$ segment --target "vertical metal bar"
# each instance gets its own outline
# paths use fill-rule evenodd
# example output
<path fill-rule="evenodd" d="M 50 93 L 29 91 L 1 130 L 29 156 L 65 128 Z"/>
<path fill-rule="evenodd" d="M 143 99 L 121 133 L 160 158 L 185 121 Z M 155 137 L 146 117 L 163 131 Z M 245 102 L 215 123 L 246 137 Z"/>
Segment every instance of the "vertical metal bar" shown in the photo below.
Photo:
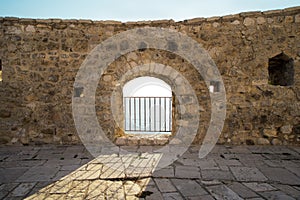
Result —
<path fill-rule="evenodd" d="M 135 132 L 136 130 L 136 104 L 135 100 L 136 101 L 135 97 L 133 97 L 134 101 L 133 101 L 134 111 L 134 127 L 133 125 Z"/>
<path fill-rule="evenodd" d="M 159 98 L 159 130 L 161 133 L 161 99 L 163 98 Z"/>
<path fill-rule="evenodd" d="M 167 119 L 167 114 L 166 101 L 167 97 L 165 97 L 164 100 L 164 115 L 165 125 L 164 123 L 165 127 L 165 132 L 167 131 L 166 128 L 167 128 L 166 125 L 167 121 L 166 117 Z"/>
<path fill-rule="evenodd" d="M 151 117 L 152 117 L 151 114 L 151 97 L 149 97 L 149 131 L 153 130 L 152 129 L 152 123 L 151 120 L 152 122 Z"/>
<path fill-rule="evenodd" d="M 142 98 L 144 99 L 144 131 L 146 131 L 146 97 Z"/>
<path fill-rule="evenodd" d="M 129 98 L 129 132 L 131 129 L 131 98 Z"/>
<path fill-rule="evenodd" d="M 139 102 L 139 131 L 143 130 L 141 128 L 141 102 L 140 97 L 138 98 Z"/>
<path fill-rule="evenodd" d="M 156 131 L 156 99 L 154 96 L 154 131 Z"/>

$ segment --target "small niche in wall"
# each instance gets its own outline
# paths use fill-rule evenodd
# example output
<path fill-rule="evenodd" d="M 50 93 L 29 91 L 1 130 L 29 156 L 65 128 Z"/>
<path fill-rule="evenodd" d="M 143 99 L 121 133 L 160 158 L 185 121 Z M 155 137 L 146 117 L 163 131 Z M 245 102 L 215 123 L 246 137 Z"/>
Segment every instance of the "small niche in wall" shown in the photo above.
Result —
<path fill-rule="evenodd" d="M 0 82 L 2 82 L 2 60 L 0 58 Z"/>
<path fill-rule="evenodd" d="M 269 72 L 269 84 L 273 85 L 288 86 L 293 85 L 294 83 L 294 63 L 292 58 L 283 53 L 277 55 L 276 56 L 269 59 L 268 74 Z"/>
<path fill-rule="evenodd" d="M 212 93 L 219 92 L 220 92 L 220 82 L 218 81 L 210 81 L 209 91 Z"/>

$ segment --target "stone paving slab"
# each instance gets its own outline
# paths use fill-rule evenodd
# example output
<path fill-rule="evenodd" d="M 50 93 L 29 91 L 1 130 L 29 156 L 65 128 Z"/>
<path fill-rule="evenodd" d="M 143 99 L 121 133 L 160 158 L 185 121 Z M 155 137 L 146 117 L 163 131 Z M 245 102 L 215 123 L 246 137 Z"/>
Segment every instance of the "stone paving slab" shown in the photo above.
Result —
<path fill-rule="evenodd" d="M 223 146 L 217 145 L 209 155 L 202 159 L 198 159 L 199 146 L 191 146 L 176 162 L 162 169 L 155 171 L 155 162 L 157 153 L 152 153 L 158 148 L 134 147 L 128 147 L 124 146 L 121 148 L 135 150 L 141 153 L 104 155 L 95 159 L 87 152 L 83 146 L 56 146 L 51 145 L 36 147 L 0 147 L 0 199 L 136 199 L 216 199 L 300 199 L 300 156 L 298 147 L 246 146 Z"/>

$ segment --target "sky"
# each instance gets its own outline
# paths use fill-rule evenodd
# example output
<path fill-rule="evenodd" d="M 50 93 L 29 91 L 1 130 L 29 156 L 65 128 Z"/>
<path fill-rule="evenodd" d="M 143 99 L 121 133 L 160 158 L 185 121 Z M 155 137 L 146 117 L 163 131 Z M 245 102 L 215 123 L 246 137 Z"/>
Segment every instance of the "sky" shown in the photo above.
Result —
<path fill-rule="evenodd" d="M 286 8 L 289 7 L 300 6 L 300 0 L 146 0 L 63 0 L 0 0 L 0 17 L 40 18 L 84 19 L 101 20 L 115 20 L 124 22 L 129 21 L 155 20 L 164 19 L 171 19 L 178 21 L 200 17 L 205 17 L 220 16 L 248 11 L 261 11 Z"/>

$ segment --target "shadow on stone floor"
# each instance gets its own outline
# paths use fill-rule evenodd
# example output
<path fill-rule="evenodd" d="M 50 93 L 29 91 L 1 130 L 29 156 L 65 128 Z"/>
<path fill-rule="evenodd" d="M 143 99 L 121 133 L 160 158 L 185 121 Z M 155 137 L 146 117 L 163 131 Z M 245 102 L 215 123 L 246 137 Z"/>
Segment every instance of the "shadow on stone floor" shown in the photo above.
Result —
<path fill-rule="evenodd" d="M 154 172 L 155 166 L 154 161 L 159 160 L 159 155 L 152 153 L 151 147 L 140 147 L 144 152 L 122 155 L 102 155 L 94 160 L 83 146 L 46 146 L 44 147 L 0 147 L 0 199 L 58 199 L 159 199 L 277 199 L 300 199 L 300 147 L 266 146 L 216 146 L 210 154 L 202 160 L 198 158 L 199 147 L 193 146 L 171 165 Z"/>

